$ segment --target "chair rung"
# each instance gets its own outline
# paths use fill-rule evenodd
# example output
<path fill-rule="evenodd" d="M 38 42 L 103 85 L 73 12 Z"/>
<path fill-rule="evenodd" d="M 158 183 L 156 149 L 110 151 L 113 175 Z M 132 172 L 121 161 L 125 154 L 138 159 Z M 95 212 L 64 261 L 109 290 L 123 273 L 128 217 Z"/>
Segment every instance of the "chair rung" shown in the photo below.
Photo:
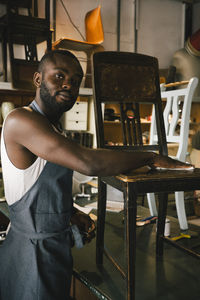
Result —
<path fill-rule="evenodd" d="M 104 253 L 109 260 L 111 261 L 115 268 L 119 271 L 123 278 L 124 279 L 126 278 L 126 274 L 125 273 L 116 261 L 108 252 L 109 251 L 104 248 Z"/>
<path fill-rule="evenodd" d="M 187 253 L 196 258 L 200 259 L 200 253 L 198 253 L 181 245 L 176 242 L 175 242 L 171 239 L 168 237 L 162 237 L 164 241 L 168 242 L 168 243 L 177 248 Z"/>

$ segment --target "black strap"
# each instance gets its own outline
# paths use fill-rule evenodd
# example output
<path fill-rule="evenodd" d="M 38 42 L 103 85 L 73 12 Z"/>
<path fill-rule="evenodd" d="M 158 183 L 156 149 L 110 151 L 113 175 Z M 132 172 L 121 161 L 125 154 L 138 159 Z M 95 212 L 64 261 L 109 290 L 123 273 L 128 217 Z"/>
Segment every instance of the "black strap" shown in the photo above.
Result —
<path fill-rule="evenodd" d="M 46 116 L 39 106 L 35 100 L 33 100 L 29 106 L 35 111 L 40 113 L 41 114 L 46 117 Z M 56 126 L 53 124 L 58 131 L 62 133 L 63 131 L 63 130 L 61 122 L 57 122 Z"/>

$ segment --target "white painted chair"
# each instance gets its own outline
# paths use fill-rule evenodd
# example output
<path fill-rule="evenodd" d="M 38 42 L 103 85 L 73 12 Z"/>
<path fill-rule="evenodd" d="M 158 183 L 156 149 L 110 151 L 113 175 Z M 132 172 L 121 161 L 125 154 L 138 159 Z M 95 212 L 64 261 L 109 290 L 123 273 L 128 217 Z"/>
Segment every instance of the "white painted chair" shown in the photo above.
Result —
<path fill-rule="evenodd" d="M 163 112 L 165 125 L 167 142 L 170 143 L 178 143 L 178 150 L 175 158 L 181 161 L 185 162 L 186 160 L 188 144 L 189 128 L 191 106 L 193 95 L 198 83 L 198 79 L 196 77 L 192 77 L 189 82 L 180 82 L 166 85 L 169 86 L 176 86 L 186 84 L 188 85 L 184 88 L 168 91 L 161 91 L 161 96 L 163 100 L 166 99 L 166 104 Z M 175 198 L 177 214 L 181 230 L 188 230 L 188 224 L 185 210 L 184 199 L 184 192 L 175 192 Z M 150 144 L 155 144 L 157 139 L 155 112 L 153 109 L 152 115 L 152 119 L 150 133 Z M 148 193 L 147 198 L 151 216 L 157 216 L 157 211 L 155 199 L 155 195 L 152 193 Z M 177 132 L 177 127 L 180 129 Z"/>

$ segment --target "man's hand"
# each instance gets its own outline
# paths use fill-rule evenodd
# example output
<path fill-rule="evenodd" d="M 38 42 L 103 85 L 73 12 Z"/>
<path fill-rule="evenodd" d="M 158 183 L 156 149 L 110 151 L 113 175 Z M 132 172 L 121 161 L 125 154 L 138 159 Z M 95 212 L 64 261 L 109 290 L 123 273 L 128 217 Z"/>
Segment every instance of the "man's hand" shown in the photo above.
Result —
<path fill-rule="evenodd" d="M 188 163 L 186 163 L 179 161 L 175 159 L 173 159 L 167 156 L 162 156 L 158 154 L 154 153 L 153 159 L 149 165 L 152 169 L 160 168 L 173 169 L 190 169 L 194 168 L 194 166 Z"/>
<path fill-rule="evenodd" d="M 95 229 L 96 229 L 94 221 L 90 218 L 90 216 L 86 214 L 75 208 L 74 207 L 74 212 L 71 218 L 71 224 L 73 224 L 77 225 L 78 228 L 83 237 L 83 242 L 85 243 L 89 243 L 95 236 Z"/>

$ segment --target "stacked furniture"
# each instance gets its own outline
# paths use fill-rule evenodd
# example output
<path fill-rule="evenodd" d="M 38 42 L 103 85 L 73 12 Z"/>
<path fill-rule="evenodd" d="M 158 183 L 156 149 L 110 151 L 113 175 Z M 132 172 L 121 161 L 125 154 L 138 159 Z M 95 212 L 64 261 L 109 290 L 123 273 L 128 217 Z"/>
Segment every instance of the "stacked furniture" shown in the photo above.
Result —
<path fill-rule="evenodd" d="M 50 17 L 50 0 L 45 0 L 45 17 L 38 17 L 38 0 L 0 0 L 0 4 L 5 5 L 5 14 L 0 19 L 0 40 L 2 44 L 3 64 L 3 71 L 4 81 L 8 81 L 8 69 L 10 64 L 11 78 L 13 87 L 18 89 L 33 90 L 32 78 L 33 74 L 37 69 L 38 63 L 38 45 L 43 42 L 46 42 L 45 49 L 51 49 L 52 40 L 51 42 Z M 20 51 L 20 56 L 16 56 L 16 47 L 19 47 L 23 45 L 23 56 L 21 55 L 22 51 Z M 8 58 L 7 47 L 9 50 L 9 65 L 8 62 Z"/>

